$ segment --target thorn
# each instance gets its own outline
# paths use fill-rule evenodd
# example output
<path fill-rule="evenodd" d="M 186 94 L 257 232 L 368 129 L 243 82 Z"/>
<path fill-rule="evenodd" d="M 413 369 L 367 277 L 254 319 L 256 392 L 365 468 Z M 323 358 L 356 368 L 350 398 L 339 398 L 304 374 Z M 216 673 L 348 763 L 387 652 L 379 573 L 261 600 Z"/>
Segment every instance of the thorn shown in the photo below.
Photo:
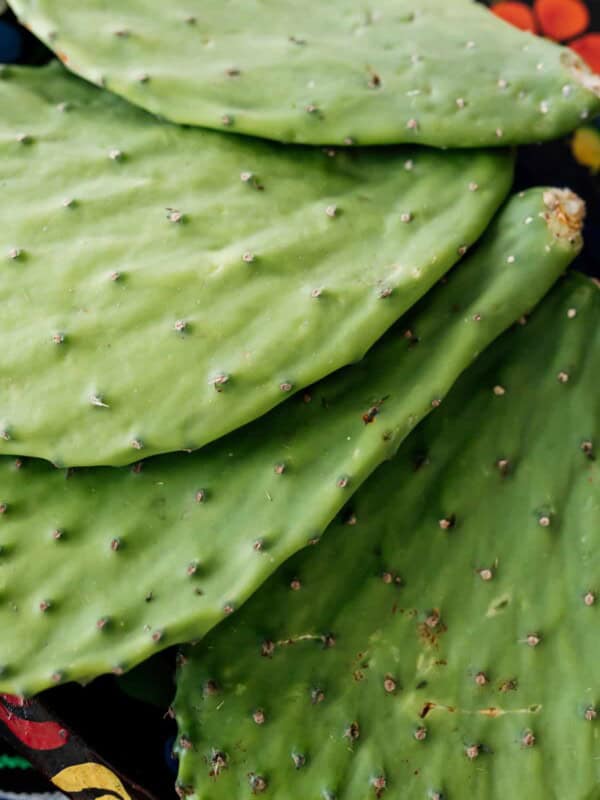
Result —
<path fill-rule="evenodd" d="M 101 396 L 92 394 L 89 398 L 91 404 L 96 407 L 109 408 L 108 404 L 104 403 Z"/>
<path fill-rule="evenodd" d="M 261 645 L 261 656 L 271 658 L 275 650 L 275 645 L 273 641 L 269 640 L 264 640 Z"/>
<path fill-rule="evenodd" d="M 537 647 L 541 641 L 541 637 L 536 633 L 528 634 L 525 640 L 526 644 L 531 647 Z"/>
<path fill-rule="evenodd" d="M 480 745 L 469 745 L 465 750 L 465 754 L 469 760 L 475 760 L 480 754 Z"/>
<path fill-rule="evenodd" d="M 9 250 L 8 255 L 10 259 L 15 260 L 19 259 L 22 251 L 18 248 L 14 247 Z"/>
<path fill-rule="evenodd" d="M 50 609 L 52 605 L 51 601 L 48 600 L 44 600 L 39 603 L 39 607 L 40 611 L 44 613 L 48 611 Z"/>
<path fill-rule="evenodd" d="M 229 115 L 223 115 L 221 118 L 221 123 L 225 126 L 231 126 L 234 122 L 233 118 Z"/>
<path fill-rule="evenodd" d="M 140 450 L 144 448 L 144 445 L 142 441 L 138 439 L 134 439 L 130 441 L 130 445 L 133 449 Z"/>
<path fill-rule="evenodd" d="M 123 153 L 121 150 L 114 148 L 116 149 L 111 149 L 109 152 L 109 157 L 110 159 L 115 161 L 119 161 L 123 159 Z"/>
<path fill-rule="evenodd" d="M 357 740 L 360 736 L 360 732 L 359 723 L 355 721 L 351 723 L 344 733 L 344 736 L 353 742 Z"/>
<path fill-rule="evenodd" d="M 222 373 L 209 380 L 209 384 L 213 385 L 213 386 L 217 392 L 221 392 L 224 385 L 229 381 L 230 377 L 229 375 Z"/>
<path fill-rule="evenodd" d="M 174 324 L 174 330 L 178 332 L 182 332 L 186 330 L 187 324 L 184 320 L 177 320 Z"/>
<path fill-rule="evenodd" d="M 458 109 L 464 109 L 466 104 L 465 100 L 462 98 L 457 98 L 456 101 L 456 105 Z"/>
<path fill-rule="evenodd" d="M 418 741 L 424 741 L 427 737 L 427 729 L 423 726 L 419 726 L 414 732 L 414 738 Z"/>
<path fill-rule="evenodd" d="M 311 704 L 316 705 L 322 703 L 325 699 L 325 694 L 322 690 L 318 688 L 311 689 Z"/>
<path fill-rule="evenodd" d="M 475 182 L 470 182 L 468 187 L 469 189 L 469 191 L 474 192 L 478 191 L 479 187 L 479 185 Z"/>
<path fill-rule="evenodd" d="M 212 696 L 216 695 L 220 693 L 220 688 L 218 684 L 215 680 L 208 679 L 205 683 L 203 687 L 203 694 L 206 696 Z"/>
<path fill-rule="evenodd" d="M 280 383 L 279 387 L 282 392 L 286 392 L 286 393 L 292 390 L 293 386 L 293 384 L 289 382 L 284 382 Z"/>
<path fill-rule="evenodd" d="M 433 629 L 437 627 L 440 621 L 440 616 L 438 610 L 434 610 L 429 613 L 425 620 L 425 625 L 430 628 Z"/>
<path fill-rule="evenodd" d="M 54 334 L 53 333 L 52 339 L 53 343 L 57 345 L 64 343 L 65 339 L 65 338 L 64 334 L 58 332 Z"/>
<path fill-rule="evenodd" d="M 251 263 L 254 262 L 255 258 L 254 254 L 250 251 L 246 251 L 242 256 L 242 260 L 247 263 Z"/>
<path fill-rule="evenodd" d="M 440 529 L 444 530 L 448 530 L 454 527 L 455 523 L 455 516 L 451 515 L 450 517 L 440 519 L 438 523 Z"/>
<path fill-rule="evenodd" d="M 536 740 L 535 736 L 532 731 L 528 730 L 524 732 L 524 733 L 521 739 L 521 745 L 527 748 L 531 747 L 535 745 Z"/>
<path fill-rule="evenodd" d="M 201 503 L 205 502 L 206 498 L 206 492 L 204 489 L 200 489 L 196 492 L 195 497 L 195 502 L 197 503 Z"/>
<path fill-rule="evenodd" d="M 284 473 L 286 467 L 284 463 L 279 463 L 275 465 L 274 470 L 275 474 L 280 475 Z"/>
<path fill-rule="evenodd" d="M 170 208 L 166 208 L 167 212 L 168 212 L 167 217 L 168 221 L 175 224 L 179 223 L 183 221 L 184 216 L 182 212 L 176 209 Z"/>
<path fill-rule="evenodd" d="M 588 706 L 584 713 L 584 717 L 586 721 L 592 721 L 596 720 L 598 716 L 598 712 L 596 708 L 592 706 Z"/>
<path fill-rule="evenodd" d="M 419 130 L 419 124 L 417 120 L 413 118 L 408 120 L 406 124 L 406 128 L 410 130 L 412 130 L 416 132 Z"/>
<path fill-rule="evenodd" d="M 494 386 L 493 391 L 494 395 L 499 396 L 504 396 L 506 393 L 506 388 L 501 385 L 498 385 Z"/>
<path fill-rule="evenodd" d="M 268 784 L 265 778 L 259 775 L 251 774 L 249 777 L 250 786 L 253 794 L 263 793 L 266 789 Z"/>
<path fill-rule="evenodd" d="M 265 715 L 263 709 L 258 709 L 253 712 L 252 717 L 254 722 L 258 725 L 263 725 L 265 722 Z"/>
<path fill-rule="evenodd" d="M 485 673 L 480 671 L 475 676 L 474 680 L 476 684 L 481 687 L 486 685 L 489 683 L 489 679 Z"/>
<path fill-rule="evenodd" d="M 396 682 L 392 676 L 388 675 L 385 678 L 383 683 L 384 689 L 388 693 L 394 693 L 397 688 Z"/>
<path fill-rule="evenodd" d="M 110 549 L 115 552 L 119 550 L 121 546 L 121 539 L 119 538 L 113 538 L 111 541 L 110 545 Z"/>
<path fill-rule="evenodd" d="M 292 753 L 291 757 L 293 762 L 296 769 L 299 769 L 305 766 L 306 762 L 306 757 L 302 754 L 296 753 Z"/>
<path fill-rule="evenodd" d="M 549 527 L 551 523 L 551 518 L 547 515 L 542 515 L 538 518 L 538 522 L 540 526 L 545 527 Z"/>
<path fill-rule="evenodd" d="M 337 480 L 336 485 L 337 487 L 342 489 L 346 488 L 349 484 L 350 480 L 348 476 L 342 476 Z"/>
<path fill-rule="evenodd" d="M 301 581 L 297 578 L 294 578 L 290 583 L 290 589 L 293 591 L 299 591 L 302 587 Z"/>
<path fill-rule="evenodd" d="M 493 576 L 493 572 L 491 568 L 486 568 L 478 570 L 478 573 L 480 577 L 483 581 L 488 581 L 492 580 Z"/>
<path fill-rule="evenodd" d="M 595 604 L 596 600 L 596 595 L 592 591 L 588 591 L 584 596 L 583 601 L 584 599 L 584 604 L 589 607 L 593 606 Z"/>
<path fill-rule="evenodd" d="M 326 207 L 325 212 L 328 217 L 332 218 L 336 217 L 338 210 L 336 205 L 330 205 Z"/>

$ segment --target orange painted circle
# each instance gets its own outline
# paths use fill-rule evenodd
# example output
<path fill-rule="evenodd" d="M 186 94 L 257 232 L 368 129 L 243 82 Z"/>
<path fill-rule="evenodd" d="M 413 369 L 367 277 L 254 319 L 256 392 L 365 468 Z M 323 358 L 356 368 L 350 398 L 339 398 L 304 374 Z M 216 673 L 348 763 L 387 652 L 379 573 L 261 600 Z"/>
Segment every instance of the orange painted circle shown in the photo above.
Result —
<path fill-rule="evenodd" d="M 585 4 L 579 0 L 536 0 L 534 4 L 534 11 L 543 35 L 558 41 L 563 41 L 582 34 L 590 24 L 590 13 Z"/>
<path fill-rule="evenodd" d="M 504 1 L 495 3 L 490 10 L 497 16 L 516 27 L 526 31 L 537 32 L 536 20 L 532 11 L 525 3 L 513 1 Z"/>

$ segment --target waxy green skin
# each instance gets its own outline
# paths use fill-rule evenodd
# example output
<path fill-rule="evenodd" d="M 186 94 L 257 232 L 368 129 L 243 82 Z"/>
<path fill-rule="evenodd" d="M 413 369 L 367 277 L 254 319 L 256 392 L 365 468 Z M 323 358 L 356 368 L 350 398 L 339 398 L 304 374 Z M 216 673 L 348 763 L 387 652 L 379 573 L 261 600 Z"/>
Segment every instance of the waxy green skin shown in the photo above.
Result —
<path fill-rule="evenodd" d="M 286 562 L 239 613 L 194 648 L 188 648 L 179 673 L 175 708 L 179 724 L 180 794 L 193 798 L 251 798 L 250 775 L 262 777 L 265 797 L 330 798 L 349 800 L 383 797 L 505 800 L 510 798 L 589 800 L 597 797 L 600 774 L 600 702 L 598 616 L 600 609 L 600 473 L 596 456 L 600 434 L 597 382 L 600 369 L 600 291 L 587 279 L 573 275 L 555 289 L 526 324 L 506 333 L 459 381 L 443 406 L 409 437 L 394 460 L 380 469 L 352 501 L 354 528 L 335 521 L 319 546 Z M 444 519 L 455 519 L 450 529 L 439 526 Z M 215 772 L 216 754 L 221 753 L 221 769 Z M 272 656 L 260 655 L 268 641 Z"/>
<path fill-rule="evenodd" d="M 174 121 L 296 143 L 369 145 L 408 142 L 444 147 L 496 146 L 553 139 L 577 127 L 581 118 L 600 110 L 600 83 L 571 51 L 511 27 L 471 0 L 380 0 L 373 9 L 355 0 L 329 2 L 286 0 L 132 0 L 115 4 L 100 0 L 11 0 L 10 4 L 23 23 L 53 49 L 71 70 L 147 109 Z"/>
<path fill-rule="evenodd" d="M 445 154 L 410 148 L 376 152 L 298 149 L 167 124 L 71 76 L 57 64 L 45 69 L 9 68 L 0 79 L 0 156 L 2 183 L 0 210 L 0 453 L 43 457 L 60 466 L 123 465 L 160 452 L 196 449 L 263 414 L 296 391 L 357 359 L 460 258 L 464 248 L 476 241 L 509 190 L 513 158 L 506 152 L 467 151 Z"/>
<path fill-rule="evenodd" d="M 63 471 L 37 460 L 5 458 L 0 461 L 0 502 L 6 507 L 0 517 L 0 666 L 0 690 L 27 695 L 67 680 L 87 681 L 104 672 L 126 670 L 166 646 L 200 637 L 240 606 L 288 557 L 318 538 L 355 491 L 380 463 L 393 455 L 403 438 L 439 403 L 461 373 L 486 346 L 527 309 L 535 305 L 579 250 L 580 240 L 555 239 L 540 214 L 544 213 L 543 190 L 533 190 L 510 201 L 489 229 L 480 246 L 370 351 L 363 361 L 332 376 L 243 429 L 195 453 L 156 457 L 129 469 L 95 468 Z"/>

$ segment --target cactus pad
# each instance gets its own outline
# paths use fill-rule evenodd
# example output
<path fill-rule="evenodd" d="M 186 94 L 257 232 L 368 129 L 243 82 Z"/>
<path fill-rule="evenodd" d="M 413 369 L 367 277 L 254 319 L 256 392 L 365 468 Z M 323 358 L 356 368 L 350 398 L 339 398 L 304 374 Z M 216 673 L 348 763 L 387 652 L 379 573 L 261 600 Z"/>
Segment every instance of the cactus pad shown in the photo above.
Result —
<path fill-rule="evenodd" d="M 88 680 L 100 673 L 127 669 L 165 646 L 199 637 L 237 608 L 289 556 L 318 538 L 355 490 L 382 461 L 392 456 L 403 438 L 442 398 L 479 351 L 540 298 L 578 250 L 582 203 L 566 192 L 533 190 L 507 204 L 476 250 L 373 348 L 362 362 L 338 372 L 248 426 L 193 454 L 173 454 L 144 461 L 132 468 L 95 468 L 61 471 L 42 461 L 4 457 L 0 462 L 0 666 L 0 691 L 28 695 L 60 681 Z"/>
<path fill-rule="evenodd" d="M 590 800 L 598 796 L 600 702 L 598 618 L 600 611 L 600 472 L 595 458 L 600 435 L 597 383 L 600 366 L 600 293 L 591 281 L 575 275 L 554 290 L 524 327 L 516 326 L 462 377 L 442 408 L 410 436 L 393 462 L 384 466 L 353 499 L 354 528 L 333 524 L 319 547 L 289 560 L 236 616 L 187 653 L 192 658 L 180 668 L 176 711 L 179 723 L 180 795 L 211 800 L 247 798 L 260 791 L 266 797 L 434 800 L 461 800 L 467 797 Z"/>
<path fill-rule="evenodd" d="M 531 142 L 555 137 L 577 127 L 581 117 L 599 110 L 600 82 L 573 52 L 515 29 L 470 0 L 381 0 L 373 7 L 355 0 L 334 0 L 330 2 L 286 0 L 130 0 L 117 5 L 98 0 L 10 0 L 21 20 L 54 50 L 70 69 L 147 109 L 174 121 L 297 143 L 366 145 L 408 142 L 447 147 L 486 146 Z"/>
<path fill-rule="evenodd" d="M 511 186 L 512 160 L 506 152 L 435 153 L 416 148 L 385 152 L 296 149 L 163 123 L 108 93 L 97 90 L 56 65 L 43 69 L 8 68 L 0 77 L 2 201 L 0 208 L 0 341 L 0 453 L 43 457 L 61 466 L 120 465 L 160 452 L 197 448 L 254 419 L 302 387 L 355 360 L 439 278 L 479 236 Z"/>

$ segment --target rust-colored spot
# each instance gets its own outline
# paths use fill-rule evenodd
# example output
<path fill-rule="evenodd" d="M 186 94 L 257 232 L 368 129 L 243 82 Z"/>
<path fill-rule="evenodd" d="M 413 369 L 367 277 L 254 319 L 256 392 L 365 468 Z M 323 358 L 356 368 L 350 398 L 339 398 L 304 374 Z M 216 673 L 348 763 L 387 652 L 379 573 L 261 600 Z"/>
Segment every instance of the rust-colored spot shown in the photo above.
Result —
<path fill-rule="evenodd" d="M 424 720 L 431 710 L 433 710 L 436 706 L 435 702 L 427 701 L 423 706 L 419 713 L 419 717 Z"/>
<path fill-rule="evenodd" d="M 60 61 L 65 65 L 69 63 L 69 58 L 65 52 L 57 49 L 56 54 Z"/>

